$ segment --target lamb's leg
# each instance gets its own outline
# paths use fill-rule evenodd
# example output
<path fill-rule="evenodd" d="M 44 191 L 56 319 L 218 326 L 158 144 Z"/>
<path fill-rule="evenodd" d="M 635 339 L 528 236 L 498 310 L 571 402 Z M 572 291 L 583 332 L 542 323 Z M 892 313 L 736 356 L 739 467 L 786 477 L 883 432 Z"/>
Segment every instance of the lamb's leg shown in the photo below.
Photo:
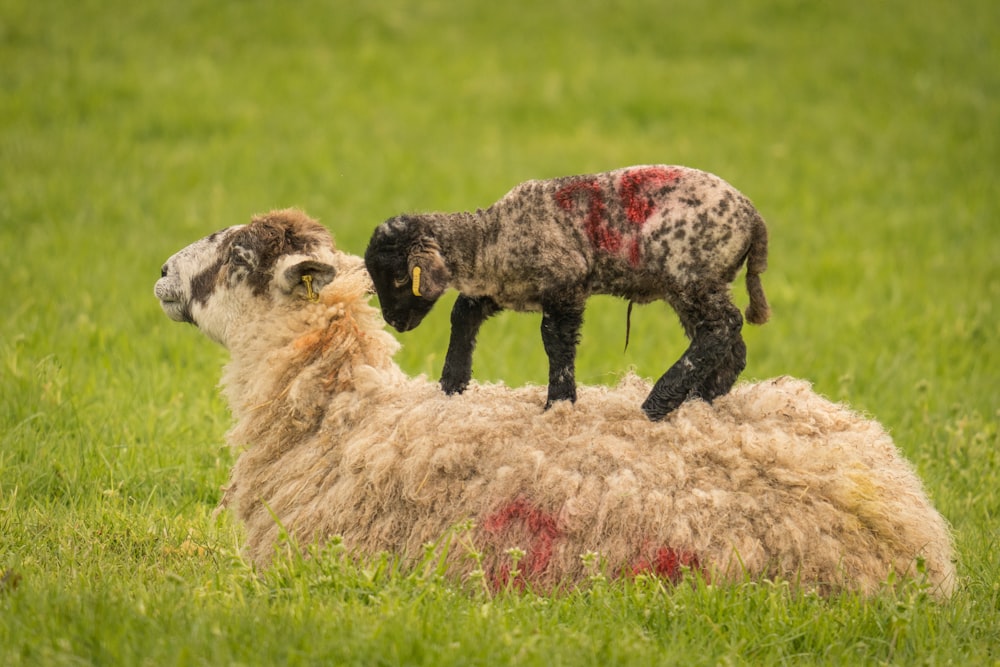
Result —
<path fill-rule="evenodd" d="M 502 309 L 496 302 L 487 297 L 469 297 L 459 294 L 451 313 L 451 333 L 440 384 L 444 392 L 450 395 L 464 392 L 471 378 L 472 370 L 472 357 L 479 329 L 484 321 Z"/>
<path fill-rule="evenodd" d="M 575 369 L 575 355 L 583 320 L 583 306 L 559 304 L 556 305 L 543 305 L 543 314 L 541 326 L 541 334 L 544 348 L 549 360 L 549 383 L 546 410 L 557 400 L 576 401 Z"/>
<path fill-rule="evenodd" d="M 687 300 L 687 304 L 696 304 L 689 309 L 678 308 L 678 313 L 691 340 L 689 347 L 681 357 L 656 383 L 641 408 L 651 420 L 658 421 L 674 410 L 690 395 L 703 397 L 702 392 L 710 395 L 728 383 L 723 393 L 728 391 L 742 367 L 734 372 L 739 350 L 734 349 L 734 339 L 740 339 L 742 317 L 738 309 L 726 298 L 716 293 L 704 298 Z"/>
<path fill-rule="evenodd" d="M 692 392 L 692 397 L 697 397 L 709 402 L 729 392 L 739 375 L 746 366 L 746 345 L 741 336 L 737 333 L 728 353 L 721 362 Z"/>

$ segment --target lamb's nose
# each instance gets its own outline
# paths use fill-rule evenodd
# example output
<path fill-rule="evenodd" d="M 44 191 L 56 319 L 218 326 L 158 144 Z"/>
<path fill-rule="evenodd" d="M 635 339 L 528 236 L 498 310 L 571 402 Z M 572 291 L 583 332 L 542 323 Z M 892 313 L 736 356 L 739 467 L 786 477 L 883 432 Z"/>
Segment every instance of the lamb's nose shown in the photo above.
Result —
<path fill-rule="evenodd" d="M 387 319 L 387 320 L 391 326 L 401 333 L 408 331 L 412 328 L 411 322 L 407 319 L 396 316 Z"/>

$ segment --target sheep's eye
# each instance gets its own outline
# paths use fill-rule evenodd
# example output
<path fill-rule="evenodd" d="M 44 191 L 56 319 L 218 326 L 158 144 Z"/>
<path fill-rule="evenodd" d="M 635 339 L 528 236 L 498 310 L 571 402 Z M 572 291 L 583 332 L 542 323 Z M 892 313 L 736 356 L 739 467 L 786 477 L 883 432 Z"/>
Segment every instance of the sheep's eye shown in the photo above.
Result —
<path fill-rule="evenodd" d="M 394 286 L 398 288 L 404 286 L 409 283 L 409 274 L 402 274 L 401 276 L 394 279 Z"/>

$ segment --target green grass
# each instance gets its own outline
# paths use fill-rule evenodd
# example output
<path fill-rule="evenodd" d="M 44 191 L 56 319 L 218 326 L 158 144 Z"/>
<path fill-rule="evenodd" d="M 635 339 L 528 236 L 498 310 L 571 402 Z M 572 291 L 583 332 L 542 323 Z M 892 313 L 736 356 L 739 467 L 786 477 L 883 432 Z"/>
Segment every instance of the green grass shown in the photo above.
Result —
<path fill-rule="evenodd" d="M 622 1 L 358 3 L 0 1 L 0 312 L 0 572 L 0 664 L 520 664 L 524 665 L 854 663 L 1000 663 L 1000 463 L 997 452 L 1000 417 L 1000 208 L 995 190 L 1000 154 L 1000 6 L 990 0 L 856 3 Z M 215 386 L 226 354 L 194 331 L 167 321 L 150 293 L 163 259 L 196 238 L 270 208 L 299 205 L 331 227 L 341 247 L 360 254 L 374 225 L 404 210 L 458 210 L 487 205 L 521 180 L 661 161 L 717 172 L 755 200 L 771 230 L 771 266 L 763 280 L 775 314 L 770 324 L 746 329 L 750 358 L 746 379 L 792 374 L 884 422 L 955 529 L 961 581 L 953 601 L 937 605 L 914 585 L 869 600 L 804 596 L 779 583 L 727 586 L 605 583 L 552 600 L 518 593 L 490 597 L 441 581 L 429 567 L 405 572 L 382 557 L 359 565 L 290 555 L 261 575 L 239 556 L 240 529 L 230 517 L 211 514 L 233 459 L 222 443 L 230 419 Z M 577 371 L 584 383 L 611 383 L 629 367 L 655 377 L 684 350 L 680 327 L 665 305 L 636 308 L 628 352 L 624 352 L 625 304 L 597 297 L 589 305 Z M 533 315 L 502 314 L 483 328 L 475 375 L 512 384 L 544 383 L 546 364 Z M 449 329 L 443 303 L 417 331 L 402 336 L 404 369 L 437 377 Z"/>

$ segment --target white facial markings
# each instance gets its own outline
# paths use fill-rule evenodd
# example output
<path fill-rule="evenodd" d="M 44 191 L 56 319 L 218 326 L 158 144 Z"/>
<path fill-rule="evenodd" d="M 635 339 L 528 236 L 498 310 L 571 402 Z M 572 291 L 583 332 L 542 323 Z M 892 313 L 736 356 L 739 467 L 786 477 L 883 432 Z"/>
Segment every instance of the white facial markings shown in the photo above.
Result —
<path fill-rule="evenodd" d="M 154 286 L 154 294 L 160 302 L 164 311 L 172 320 L 195 323 L 192 309 L 195 302 L 205 302 L 211 295 L 211 291 L 205 291 L 205 284 L 195 285 L 195 280 L 214 266 L 221 266 L 220 248 L 225 244 L 232 233 L 244 226 L 238 225 L 221 230 L 195 242 L 175 253 L 164 263 L 161 277 Z"/>

